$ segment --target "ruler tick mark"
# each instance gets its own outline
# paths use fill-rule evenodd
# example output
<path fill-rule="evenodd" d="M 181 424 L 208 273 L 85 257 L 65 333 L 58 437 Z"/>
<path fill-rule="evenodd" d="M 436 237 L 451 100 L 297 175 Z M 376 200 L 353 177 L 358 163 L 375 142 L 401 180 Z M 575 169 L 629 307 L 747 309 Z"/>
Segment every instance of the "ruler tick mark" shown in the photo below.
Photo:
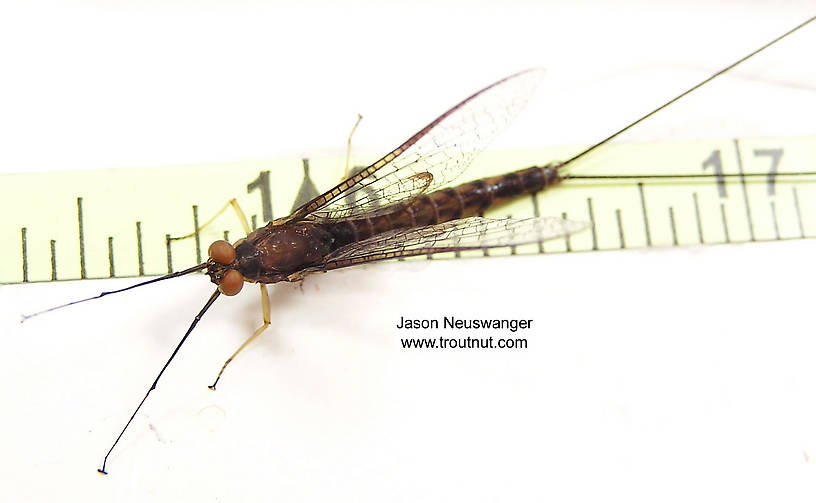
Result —
<path fill-rule="evenodd" d="M 517 253 L 517 247 L 516 245 L 512 245 L 510 248 L 510 254 L 512 255 L 516 255 Z M 513 218 L 512 214 L 508 214 L 505 218 L 509 219 Z"/>
<path fill-rule="evenodd" d="M 171 239 L 170 234 L 165 235 L 166 248 L 166 252 L 167 270 L 168 274 L 171 274 L 173 271 L 172 263 L 171 244 Z"/>
<path fill-rule="evenodd" d="M 694 203 L 696 220 L 698 235 L 698 239 L 700 244 L 704 243 L 702 224 L 700 211 L 698 199 L 698 195 L 695 191 L 692 195 L 693 195 L 693 199 Z"/>
<path fill-rule="evenodd" d="M 740 183 L 741 185 L 745 203 L 746 217 L 748 222 L 750 237 L 750 241 L 755 241 L 755 236 L 749 198 L 748 199 L 747 185 L 745 179 L 742 160 L 739 143 L 739 139 L 733 139 L 740 178 Z"/>
<path fill-rule="evenodd" d="M 571 252 L 572 250 L 570 238 L 570 234 L 566 234 L 564 238 L 565 239 L 566 249 L 567 252 Z M 562 212 L 562 218 L 567 221 L 567 214 L 566 212 Z"/>
<path fill-rule="evenodd" d="M 489 256 L 488 249 L 483 249 L 482 252 L 483 252 L 483 256 L 487 257 Z M 484 212 L 483 210 L 479 212 L 479 217 L 483 217 L 484 216 Z M 432 259 L 432 255 L 430 253 L 428 256 L 428 259 Z"/>
<path fill-rule="evenodd" d="M 138 276 L 144 276 L 144 267 L 143 254 L 142 241 L 141 222 L 137 220 L 136 225 L 137 253 L 138 261 Z"/>
<path fill-rule="evenodd" d="M 676 225 L 673 207 L 670 205 L 668 209 L 670 222 L 672 236 L 672 240 L 673 246 L 678 246 L 678 241 L 676 229 Z"/>
<path fill-rule="evenodd" d="M 77 209 L 78 231 L 79 257 L 80 257 L 80 279 L 86 279 L 85 255 L 84 244 L 84 235 L 83 214 L 82 197 L 77 197 Z"/>
<path fill-rule="evenodd" d="M 616 209 L 615 211 L 616 219 L 618 227 L 619 235 L 620 248 L 623 249 L 626 247 L 625 244 L 624 233 L 622 224 L 621 209 Z"/>
<path fill-rule="evenodd" d="M 800 207 L 797 189 L 796 186 L 792 187 L 793 197 L 794 204 L 797 216 L 798 224 L 801 238 L 805 238 L 805 234 L 803 222 Z"/>
<path fill-rule="evenodd" d="M 643 183 L 639 181 L 638 188 L 642 211 L 646 241 L 646 245 L 651 248 L 652 242 L 651 238 L 648 218 L 647 213 Z"/>
<path fill-rule="evenodd" d="M 774 200 L 770 200 L 770 208 L 774 227 L 775 237 L 776 240 L 780 240 L 780 233 L 777 218 L 777 214 Z"/>
<path fill-rule="evenodd" d="M 27 228 L 22 226 L 21 231 L 21 241 L 22 263 L 22 272 L 23 282 L 28 282 L 28 268 L 27 245 Z"/>
<path fill-rule="evenodd" d="M 592 250 L 598 250 L 598 243 L 596 225 L 591 197 L 587 198 L 588 211 L 591 225 L 592 241 Z"/>
<path fill-rule="evenodd" d="M 533 212 L 535 217 L 540 217 L 540 212 L 538 203 L 537 192 L 531 194 L 531 199 L 533 207 Z M 539 253 L 544 253 L 544 246 L 542 241 L 538 241 L 538 249 Z"/>
<path fill-rule="evenodd" d="M 729 233 L 725 207 L 724 203 L 720 203 L 720 207 L 721 213 L 724 232 L 725 240 L 726 244 L 731 242 Z"/>
<path fill-rule="evenodd" d="M 113 252 L 113 237 L 109 235 L 108 240 L 108 248 L 109 270 L 109 277 L 115 277 L 115 272 Z"/>
<path fill-rule="evenodd" d="M 199 231 L 198 212 L 198 205 L 192 205 L 193 212 L 194 234 L 195 243 L 196 259 L 196 263 L 202 263 L 201 252 L 200 235 Z M 254 219 L 253 221 L 253 228 L 254 226 Z"/>
<path fill-rule="evenodd" d="M 56 256 L 55 245 L 56 241 L 52 239 L 50 242 L 50 249 L 51 271 L 51 281 L 57 281 L 56 260 Z"/>

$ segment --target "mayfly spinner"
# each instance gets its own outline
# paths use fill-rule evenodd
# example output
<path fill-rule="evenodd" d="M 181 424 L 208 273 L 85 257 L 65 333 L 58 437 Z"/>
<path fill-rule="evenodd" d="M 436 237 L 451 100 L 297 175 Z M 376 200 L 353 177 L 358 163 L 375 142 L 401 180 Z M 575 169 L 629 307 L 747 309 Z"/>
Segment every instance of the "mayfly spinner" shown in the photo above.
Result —
<path fill-rule="evenodd" d="M 524 245 L 567 236 L 585 229 L 587 224 L 549 217 L 514 219 L 491 219 L 480 217 L 486 210 L 521 195 L 538 192 L 569 178 L 563 168 L 810 22 L 812 18 L 708 78 L 648 114 L 564 162 L 525 169 L 448 188 L 442 188 L 462 174 L 478 153 L 518 114 L 542 77 L 540 69 L 523 71 L 492 84 L 460 102 L 370 166 L 296 209 L 293 213 L 252 232 L 238 205 L 232 202 L 247 235 L 233 244 L 219 240 L 210 245 L 208 261 L 187 269 L 124 288 L 46 310 L 27 317 L 198 271 L 205 271 L 217 287 L 181 339 L 106 454 L 99 472 L 106 473 L 107 460 L 184 342 L 219 295 L 232 296 L 238 294 L 246 282 L 260 284 L 264 323 L 226 361 L 211 387 L 215 387 L 229 363 L 270 325 L 270 303 L 266 284 L 300 281 L 307 275 L 370 262 L 444 252 Z"/>

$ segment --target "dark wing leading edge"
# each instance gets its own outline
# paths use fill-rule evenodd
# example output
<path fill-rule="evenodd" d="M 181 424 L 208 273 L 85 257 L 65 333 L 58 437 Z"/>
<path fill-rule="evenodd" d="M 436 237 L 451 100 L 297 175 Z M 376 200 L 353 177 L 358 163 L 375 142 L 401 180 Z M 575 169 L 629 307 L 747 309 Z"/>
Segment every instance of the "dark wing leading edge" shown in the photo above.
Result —
<path fill-rule="evenodd" d="M 389 231 L 346 246 L 337 250 L 327 257 L 321 270 L 335 269 L 367 262 L 453 251 L 492 248 L 529 244 L 568 236 L 587 228 L 590 224 L 550 217 L 541 217 L 518 219 L 491 219 L 480 217 L 471 217 L 418 228 Z"/>
<path fill-rule="evenodd" d="M 543 75 L 543 70 L 535 69 L 518 73 L 497 82 L 468 97 L 422 129 L 398 147 L 373 164 L 297 209 L 283 221 L 292 221 L 310 217 L 323 220 L 355 217 L 365 214 L 372 216 L 384 211 L 395 211 L 394 204 L 406 204 L 422 193 L 434 190 L 458 177 L 476 156 L 506 127 L 524 106 Z"/>

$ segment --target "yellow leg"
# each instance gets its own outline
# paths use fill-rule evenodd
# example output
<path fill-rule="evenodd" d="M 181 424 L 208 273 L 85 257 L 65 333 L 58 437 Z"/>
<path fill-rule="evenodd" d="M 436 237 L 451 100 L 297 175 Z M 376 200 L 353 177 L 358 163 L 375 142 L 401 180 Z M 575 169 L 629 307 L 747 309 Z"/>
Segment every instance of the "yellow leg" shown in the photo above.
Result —
<path fill-rule="evenodd" d="M 195 232 L 182 236 L 170 238 L 173 240 L 181 240 L 194 237 L 198 231 L 202 230 L 212 223 L 221 215 L 231 207 L 233 208 L 246 234 L 249 234 L 252 230 L 244 213 L 237 202 L 238 201 L 234 198 L 225 204 L 225 206 L 215 213 L 211 218 L 201 225 L 199 227 Z"/>
<path fill-rule="evenodd" d="M 349 164 L 351 148 L 351 140 L 353 135 L 362 119 L 362 115 L 358 114 L 358 118 L 349 135 L 347 142 L 347 149 L 345 161 L 345 170 L 344 175 L 340 181 L 343 181 L 349 178 L 350 174 L 350 168 Z"/>
<path fill-rule="evenodd" d="M 260 327 L 226 360 L 213 384 L 208 387 L 213 390 L 214 390 L 224 371 L 230 362 L 266 329 L 271 323 L 269 294 L 265 284 L 260 284 L 262 309 L 263 311 L 263 325 Z"/>

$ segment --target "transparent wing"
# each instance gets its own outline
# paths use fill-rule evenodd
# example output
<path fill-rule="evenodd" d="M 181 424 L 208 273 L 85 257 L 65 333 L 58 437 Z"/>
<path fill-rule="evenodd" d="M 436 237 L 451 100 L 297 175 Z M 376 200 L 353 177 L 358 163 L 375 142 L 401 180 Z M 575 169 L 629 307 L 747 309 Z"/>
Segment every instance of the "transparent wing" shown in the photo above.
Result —
<path fill-rule="evenodd" d="M 344 247 L 327 257 L 324 269 L 334 269 L 366 262 L 452 251 L 502 247 L 535 243 L 567 236 L 587 228 L 590 224 L 551 217 L 540 217 L 520 219 L 489 219 L 481 217 L 471 217 L 434 225 L 411 229 L 405 229 L 390 231 Z"/>
<path fill-rule="evenodd" d="M 285 221 L 297 220 L 310 216 L 319 219 L 338 219 L 396 211 L 394 205 L 406 204 L 424 192 L 434 190 L 456 178 L 502 129 L 506 127 L 524 106 L 543 75 L 543 70 L 535 69 L 518 73 L 499 81 L 467 98 L 446 112 L 378 161 L 297 209 Z"/>

